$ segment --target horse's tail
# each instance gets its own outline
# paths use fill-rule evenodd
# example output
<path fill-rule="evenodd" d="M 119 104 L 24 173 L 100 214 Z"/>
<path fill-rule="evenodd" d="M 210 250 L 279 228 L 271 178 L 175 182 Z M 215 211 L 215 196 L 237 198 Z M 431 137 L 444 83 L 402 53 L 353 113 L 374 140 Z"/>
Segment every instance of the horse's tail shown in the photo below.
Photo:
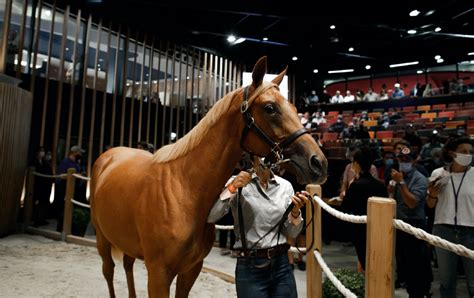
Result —
<path fill-rule="evenodd" d="M 115 262 L 120 261 L 118 262 L 122 262 L 123 261 L 124 253 L 123 251 L 116 247 L 117 246 L 112 245 L 111 248 L 111 254 L 114 261 Z"/>

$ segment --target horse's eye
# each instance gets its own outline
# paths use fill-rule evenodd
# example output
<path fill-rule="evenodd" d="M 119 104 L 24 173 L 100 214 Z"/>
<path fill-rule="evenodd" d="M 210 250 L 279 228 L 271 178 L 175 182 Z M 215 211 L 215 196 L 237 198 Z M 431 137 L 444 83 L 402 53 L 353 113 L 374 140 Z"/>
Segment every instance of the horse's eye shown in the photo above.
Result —
<path fill-rule="evenodd" d="M 266 113 L 270 114 L 274 114 L 276 112 L 276 108 L 271 104 L 269 104 L 265 106 L 264 109 Z"/>

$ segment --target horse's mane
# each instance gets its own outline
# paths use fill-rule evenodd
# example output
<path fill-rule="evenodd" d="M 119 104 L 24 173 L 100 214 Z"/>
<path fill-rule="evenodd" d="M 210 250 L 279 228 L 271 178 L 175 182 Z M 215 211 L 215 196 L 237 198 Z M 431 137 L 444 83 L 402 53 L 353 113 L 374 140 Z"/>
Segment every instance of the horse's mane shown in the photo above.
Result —
<path fill-rule="evenodd" d="M 232 100 L 241 88 L 227 94 L 216 103 L 207 114 L 192 130 L 174 144 L 167 145 L 161 148 L 154 154 L 153 159 L 155 162 L 162 163 L 174 160 L 186 154 L 201 142 L 205 134 L 230 108 Z"/>

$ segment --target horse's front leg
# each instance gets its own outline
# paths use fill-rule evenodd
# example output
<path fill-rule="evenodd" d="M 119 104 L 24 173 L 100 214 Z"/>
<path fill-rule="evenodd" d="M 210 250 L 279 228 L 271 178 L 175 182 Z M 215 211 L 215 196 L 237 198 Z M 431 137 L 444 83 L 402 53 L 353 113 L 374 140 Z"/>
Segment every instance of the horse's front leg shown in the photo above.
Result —
<path fill-rule="evenodd" d="M 150 261 L 145 260 L 145 264 L 147 269 L 148 275 L 148 297 L 169 297 L 170 287 L 172 281 L 174 276 L 163 264 L 165 263 L 161 260 L 157 259 Z"/>
<path fill-rule="evenodd" d="M 188 297 L 190 291 L 194 283 L 201 271 L 203 265 L 203 261 L 201 261 L 188 271 L 183 273 L 179 273 L 178 275 L 176 287 L 176 293 L 175 297 L 178 298 L 183 298 Z"/>

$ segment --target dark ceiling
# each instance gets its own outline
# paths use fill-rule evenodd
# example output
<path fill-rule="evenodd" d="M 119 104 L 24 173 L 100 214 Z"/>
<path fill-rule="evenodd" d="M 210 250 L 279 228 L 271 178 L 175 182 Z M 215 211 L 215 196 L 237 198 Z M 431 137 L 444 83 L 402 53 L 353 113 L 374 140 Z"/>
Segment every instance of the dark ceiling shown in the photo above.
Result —
<path fill-rule="evenodd" d="M 328 70 L 352 68 L 356 71 L 350 75 L 366 75 L 372 73 L 382 73 L 390 71 L 389 64 L 413 61 L 420 61 L 419 68 L 457 62 L 474 58 L 466 54 L 474 51 L 474 2 L 449 0 L 441 1 L 324 1 L 288 1 L 278 5 L 275 1 L 175 1 L 129 0 L 122 1 L 102 0 L 59 1 L 59 5 L 68 5 L 91 13 L 97 19 L 129 25 L 131 29 L 154 34 L 157 38 L 196 46 L 245 63 L 250 67 L 261 55 L 268 55 L 269 68 L 276 71 L 287 65 L 302 87 L 310 88 L 330 77 Z M 247 39 L 242 44 L 230 45 L 226 40 L 229 33 Z M 415 8 L 421 13 L 415 18 L 408 15 Z M 436 62 L 434 55 L 441 55 L 444 60 L 442 64 Z M 406 32 L 414 28 L 418 33 L 410 35 Z M 298 61 L 292 61 L 292 56 L 298 56 Z M 365 65 L 372 65 L 370 70 L 365 69 Z M 433 31 L 438 25 L 442 31 Z M 329 29 L 331 24 L 337 27 L 333 30 Z M 318 74 L 313 73 L 313 69 L 318 69 Z M 347 49 L 354 47 L 352 53 Z M 262 41 L 265 36 L 269 41 Z"/>

